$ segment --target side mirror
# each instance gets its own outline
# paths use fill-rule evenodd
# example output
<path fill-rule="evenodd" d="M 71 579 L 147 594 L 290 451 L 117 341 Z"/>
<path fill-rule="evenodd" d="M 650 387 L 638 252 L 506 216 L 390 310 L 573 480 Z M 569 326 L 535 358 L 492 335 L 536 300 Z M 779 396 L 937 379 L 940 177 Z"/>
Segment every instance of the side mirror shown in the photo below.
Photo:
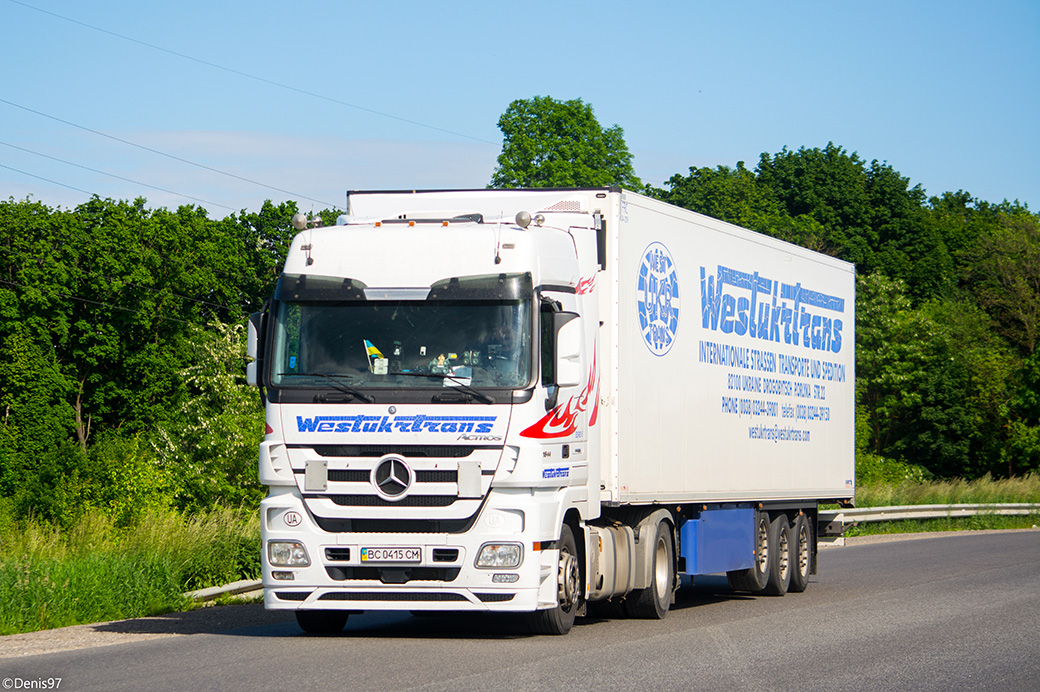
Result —
<path fill-rule="evenodd" d="M 556 384 L 560 387 L 569 387 L 581 384 L 583 377 L 581 367 L 582 322 L 576 313 L 558 312 L 553 315 L 556 331 Z"/>
<path fill-rule="evenodd" d="M 259 337 L 262 327 L 263 315 L 262 311 L 250 314 L 247 329 L 247 355 L 251 360 L 247 363 L 246 370 L 246 377 L 247 383 L 251 386 L 259 386 L 259 377 L 258 373 L 259 369 Z"/>

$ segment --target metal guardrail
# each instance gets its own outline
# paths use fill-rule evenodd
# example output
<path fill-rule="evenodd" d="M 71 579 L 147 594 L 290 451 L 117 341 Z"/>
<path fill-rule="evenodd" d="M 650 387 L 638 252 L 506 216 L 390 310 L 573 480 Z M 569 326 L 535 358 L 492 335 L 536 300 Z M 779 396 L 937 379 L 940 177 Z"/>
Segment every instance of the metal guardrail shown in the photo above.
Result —
<path fill-rule="evenodd" d="M 960 518 L 981 515 L 1021 515 L 1040 514 L 1040 504 L 1024 503 L 999 503 L 995 504 L 983 504 L 913 505 L 827 510 L 818 513 L 819 534 L 821 542 L 828 538 L 838 538 L 850 527 L 858 523 L 905 520 L 917 520 L 943 518 Z"/>
<path fill-rule="evenodd" d="M 214 600 L 223 595 L 237 595 L 250 594 L 263 588 L 261 580 L 242 580 L 228 584 L 185 593 L 183 594 L 194 601 L 199 601 L 206 602 Z"/>

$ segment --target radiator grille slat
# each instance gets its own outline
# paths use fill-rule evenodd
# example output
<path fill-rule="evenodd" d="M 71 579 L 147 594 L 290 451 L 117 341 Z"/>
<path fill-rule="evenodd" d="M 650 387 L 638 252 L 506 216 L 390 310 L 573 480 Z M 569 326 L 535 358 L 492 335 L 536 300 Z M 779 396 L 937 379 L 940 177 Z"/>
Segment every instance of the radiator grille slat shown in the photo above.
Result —
<path fill-rule="evenodd" d="M 445 458 L 461 458 L 469 456 L 478 450 L 487 449 L 501 450 L 501 447 L 469 445 L 316 445 L 311 448 L 320 455 L 324 457 L 334 457 L 377 458 L 390 454 L 397 454 L 404 457 Z"/>
<path fill-rule="evenodd" d="M 467 598 L 461 594 L 428 592 L 391 593 L 373 592 L 332 592 L 321 595 L 318 600 L 330 601 L 334 600 L 343 601 L 386 601 L 409 602 L 468 602 Z"/>

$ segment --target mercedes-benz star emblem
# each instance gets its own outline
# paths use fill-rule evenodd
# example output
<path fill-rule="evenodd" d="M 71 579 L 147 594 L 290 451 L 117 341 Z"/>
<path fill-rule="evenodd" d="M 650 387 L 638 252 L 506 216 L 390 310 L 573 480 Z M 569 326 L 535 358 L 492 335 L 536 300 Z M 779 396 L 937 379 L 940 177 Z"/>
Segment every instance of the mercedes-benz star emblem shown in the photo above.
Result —
<path fill-rule="evenodd" d="M 379 462 L 372 472 L 371 477 L 371 482 L 379 495 L 389 500 L 399 499 L 411 486 L 414 481 L 414 473 L 405 461 L 398 457 L 386 457 Z"/>

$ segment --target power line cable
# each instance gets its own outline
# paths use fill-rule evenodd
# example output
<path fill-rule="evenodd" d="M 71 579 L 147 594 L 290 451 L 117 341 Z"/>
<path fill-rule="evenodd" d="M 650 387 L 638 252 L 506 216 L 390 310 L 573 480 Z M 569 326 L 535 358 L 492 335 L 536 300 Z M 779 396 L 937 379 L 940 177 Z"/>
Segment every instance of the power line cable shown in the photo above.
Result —
<path fill-rule="evenodd" d="M 106 34 L 216 69 L 308 96 L 390 119 L 483 143 L 497 146 L 499 143 L 387 113 L 268 79 L 182 53 L 121 34 L 16 0 L 9 0 L 15 4 Z"/>
<path fill-rule="evenodd" d="M 220 304 L 181 294 L 166 288 L 157 288 L 132 281 L 128 279 L 97 272 L 85 271 L 82 276 L 77 278 L 77 283 L 83 283 L 91 279 L 105 279 L 110 285 L 122 284 L 120 291 L 127 286 L 149 291 L 163 297 L 167 296 L 209 307 L 233 317 L 240 317 L 244 315 L 241 305 L 232 306 Z M 68 241 L 72 239 L 65 235 L 61 240 Z M 210 267 L 210 271 L 219 271 Z M 35 254 L 30 256 L 38 258 Z M 160 253 L 155 253 L 161 257 Z"/>
<path fill-rule="evenodd" d="M 187 301 L 217 309 L 230 314 L 239 309 L 188 296 L 164 289 L 157 288 L 148 286 L 121 278 L 98 273 L 99 274 L 87 274 L 86 278 L 102 278 L 112 282 L 121 282 L 124 286 L 129 286 L 162 295 L 167 295 Z"/>
<path fill-rule="evenodd" d="M 80 164 L 5 142 L 0 141 L 0 145 L 2 145 L 28 153 L 86 170 L 92 172 L 146 187 L 156 190 L 193 200 L 207 205 L 219 207 L 234 211 L 234 208 L 207 200 L 135 180 L 96 169 Z"/>
<path fill-rule="evenodd" d="M 13 171 L 26 176 L 31 177 L 56 185 L 63 187 L 89 195 L 95 194 L 64 183 L 56 181 L 9 166 L 2 164 L 0 164 L 2 168 Z"/>
<path fill-rule="evenodd" d="M 154 312 L 147 312 L 119 305 L 94 300 L 57 291 L 45 287 L 35 286 L 36 289 L 49 293 L 54 296 L 70 299 L 85 303 L 97 305 L 135 314 L 140 314 L 164 320 L 176 322 L 191 325 L 196 323 L 161 315 Z M 4 284 L 15 287 L 26 289 L 31 287 L 16 282 L 0 279 L 0 284 Z"/>
<path fill-rule="evenodd" d="M 279 192 L 290 196 L 319 203 L 331 208 L 338 208 L 335 204 L 296 193 L 234 174 L 130 141 L 51 115 L 5 99 L 0 98 L 0 102 L 23 110 L 87 132 L 174 160 L 242 181 Z M 233 210 L 233 208 L 218 204 L 217 206 Z"/>

